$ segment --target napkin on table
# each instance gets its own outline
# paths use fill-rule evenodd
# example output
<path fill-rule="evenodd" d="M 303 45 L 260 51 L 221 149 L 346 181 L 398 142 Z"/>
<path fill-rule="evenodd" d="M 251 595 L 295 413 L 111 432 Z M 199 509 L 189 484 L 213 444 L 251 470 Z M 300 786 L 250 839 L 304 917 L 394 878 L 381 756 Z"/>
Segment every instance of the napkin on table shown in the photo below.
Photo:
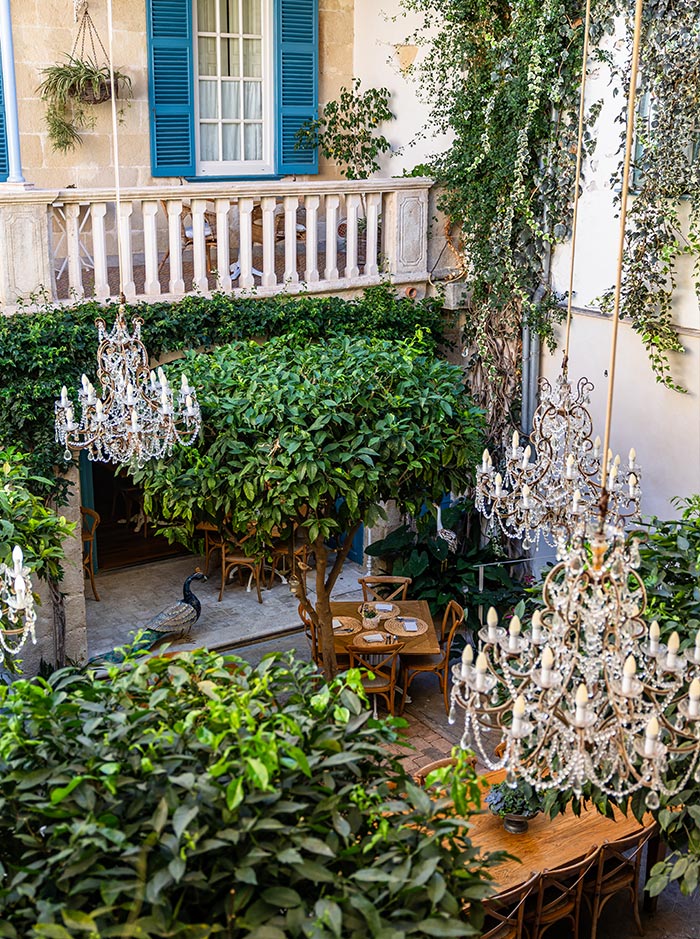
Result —
<path fill-rule="evenodd" d="M 418 627 L 417 623 L 415 619 L 401 617 L 400 620 L 403 626 L 404 630 L 408 632 L 417 631 Z"/>
<path fill-rule="evenodd" d="M 375 603 L 375 609 L 380 612 L 391 612 L 394 608 L 391 603 Z"/>
<path fill-rule="evenodd" d="M 369 634 L 365 634 L 363 638 L 365 642 L 371 643 L 384 641 L 384 636 L 380 633 L 373 633 Z"/>

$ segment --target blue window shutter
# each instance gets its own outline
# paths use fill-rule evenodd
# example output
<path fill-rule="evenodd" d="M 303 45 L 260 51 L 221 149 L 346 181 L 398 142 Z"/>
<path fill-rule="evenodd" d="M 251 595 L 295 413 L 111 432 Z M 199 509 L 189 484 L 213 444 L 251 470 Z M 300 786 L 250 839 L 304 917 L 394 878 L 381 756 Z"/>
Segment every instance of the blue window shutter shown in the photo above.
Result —
<path fill-rule="evenodd" d="M 0 181 L 7 181 L 9 173 L 9 164 L 7 143 L 6 120 L 4 93 L 2 74 L 2 63 L 0 57 Z"/>
<path fill-rule="evenodd" d="M 318 103 L 318 0 L 276 0 L 277 46 L 277 169 L 279 174 L 314 174 L 318 172 L 318 157 L 316 148 L 295 149 L 296 133 L 302 124 L 317 117 Z"/>
<path fill-rule="evenodd" d="M 194 80 L 192 59 L 191 0 L 147 0 L 147 27 L 149 62 L 149 102 L 152 176 L 194 176 L 196 165 L 193 90 Z"/>

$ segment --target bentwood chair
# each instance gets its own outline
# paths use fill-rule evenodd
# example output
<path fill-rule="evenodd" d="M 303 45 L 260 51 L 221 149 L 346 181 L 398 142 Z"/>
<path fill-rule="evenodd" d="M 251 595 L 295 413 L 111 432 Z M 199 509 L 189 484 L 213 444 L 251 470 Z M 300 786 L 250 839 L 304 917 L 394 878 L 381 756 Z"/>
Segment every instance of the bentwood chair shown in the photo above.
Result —
<path fill-rule="evenodd" d="M 211 252 L 216 250 L 217 243 L 216 230 L 216 213 L 212 211 L 204 211 L 204 229 L 206 273 L 211 274 Z M 192 216 L 190 207 L 188 203 L 184 203 L 180 218 L 182 251 L 194 246 L 194 233 Z M 169 258 L 170 252 L 169 246 L 159 265 L 159 275 Z M 161 205 L 167 220 L 168 216 L 168 208 L 166 200 L 161 200 Z"/>
<path fill-rule="evenodd" d="M 317 665 L 321 664 L 318 645 L 316 628 L 310 615 L 304 607 L 302 603 L 298 604 L 298 614 L 304 626 L 304 633 L 310 645 L 312 659 Z"/>
<path fill-rule="evenodd" d="M 580 914 L 583 891 L 584 879 L 598 859 L 599 850 L 598 846 L 594 846 L 589 853 L 562 867 L 543 871 L 538 883 L 534 901 L 526 910 L 524 924 L 531 939 L 539 939 L 552 927 L 564 921 L 571 924 L 571 929 L 566 932 L 573 939 L 578 939 Z"/>
<path fill-rule="evenodd" d="M 380 576 L 367 576 L 357 579 L 363 590 L 363 601 L 369 601 L 376 600 L 380 601 L 399 600 L 406 600 L 408 587 L 412 582 L 412 578 L 408 577 Z"/>
<path fill-rule="evenodd" d="M 541 875 L 535 871 L 527 881 L 484 901 L 485 918 L 482 928 L 481 939 L 521 939 L 528 934 L 524 926 L 526 902 L 537 886 Z"/>
<path fill-rule="evenodd" d="M 403 663 L 404 667 L 403 685 L 404 691 L 401 714 L 404 708 L 409 687 L 416 676 L 420 674 L 432 674 L 437 677 L 440 689 L 443 695 L 446 713 L 449 713 L 449 666 L 451 646 L 457 630 L 464 620 L 464 610 L 456 601 L 452 600 L 448 604 L 442 619 L 441 630 L 441 636 L 445 637 L 443 649 L 438 653 L 407 657 Z"/>
<path fill-rule="evenodd" d="M 652 836 L 656 834 L 656 825 L 654 824 L 612 842 L 604 842 L 600 850 L 595 871 L 595 878 L 584 883 L 584 897 L 590 906 L 592 919 L 590 939 L 596 939 L 598 921 L 604 907 L 610 898 L 619 893 L 626 893 L 630 898 L 633 913 L 639 934 L 644 935 L 639 912 L 639 893 L 640 871 L 643 850 Z"/>
<path fill-rule="evenodd" d="M 236 535 L 225 523 L 221 529 L 221 544 L 219 549 L 221 553 L 221 583 L 218 601 L 222 600 L 225 587 L 230 575 L 238 569 L 240 583 L 244 582 L 243 576 L 245 571 L 250 571 L 250 577 L 255 581 L 258 602 L 262 604 L 261 585 L 263 566 L 263 560 L 262 556 L 250 553 L 250 546 L 245 547 L 255 533 L 252 529 L 244 535 Z"/>
<path fill-rule="evenodd" d="M 363 675 L 362 682 L 364 688 L 367 693 L 375 696 L 375 709 L 376 707 L 376 696 L 382 697 L 386 703 L 390 714 L 394 715 L 394 705 L 399 662 L 399 654 L 405 643 L 398 641 L 394 643 L 379 643 L 361 646 L 353 645 L 348 647 L 351 668 L 359 668 L 370 674 Z"/>
<path fill-rule="evenodd" d="M 422 787 L 425 786 L 428 775 L 436 770 L 456 765 L 456 760 L 452 757 L 447 757 L 430 762 L 419 768 L 414 774 L 413 778 L 417 785 Z M 468 764 L 476 767 L 476 756 L 472 756 L 467 759 Z"/>
<path fill-rule="evenodd" d="M 267 586 L 272 587 L 274 576 L 279 576 L 285 583 L 285 575 L 291 572 L 291 563 L 296 567 L 299 562 L 308 566 L 308 560 L 310 549 L 308 542 L 297 539 L 297 526 L 294 525 L 292 533 L 289 537 L 283 538 L 279 532 L 273 532 L 274 541 L 270 553 L 270 571 Z M 293 561 L 291 556 L 293 553 Z"/>
<path fill-rule="evenodd" d="M 95 510 L 82 506 L 80 507 L 82 527 L 81 535 L 83 546 L 83 569 L 85 573 L 89 578 L 94 596 L 96 601 L 101 601 L 96 588 L 94 576 L 94 546 L 97 528 L 100 523 L 100 516 Z"/>

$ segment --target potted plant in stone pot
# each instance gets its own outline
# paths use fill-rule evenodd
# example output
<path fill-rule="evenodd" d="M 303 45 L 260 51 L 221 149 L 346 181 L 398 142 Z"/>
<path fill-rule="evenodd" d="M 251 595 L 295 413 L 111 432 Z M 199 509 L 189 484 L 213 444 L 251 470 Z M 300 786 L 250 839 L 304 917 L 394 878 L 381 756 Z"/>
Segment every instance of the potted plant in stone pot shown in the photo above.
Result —
<path fill-rule="evenodd" d="M 47 104 L 46 123 L 53 148 L 62 152 L 68 152 L 82 142 L 80 131 L 93 128 L 96 119 L 91 107 L 110 100 L 112 95 L 109 68 L 107 64 L 99 65 L 91 59 L 68 55 L 65 62 L 57 63 L 42 70 L 44 78 L 37 90 L 43 101 Z M 114 78 L 116 97 L 131 97 L 131 78 L 115 69 Z"/>
<path fill-rule="evenodd" d="M 542 796 L 526 781 L 518 779 L 515 787 L 510 787 L 505 780 L 491 786 L 485 798 L 485 802 L 489 805 L 491 812 L 503 818 L 503 825 L 505 830 L 515 834 L 527 831 L 528 827 L 528 820 L 543 811 L 544 805 Z"/>

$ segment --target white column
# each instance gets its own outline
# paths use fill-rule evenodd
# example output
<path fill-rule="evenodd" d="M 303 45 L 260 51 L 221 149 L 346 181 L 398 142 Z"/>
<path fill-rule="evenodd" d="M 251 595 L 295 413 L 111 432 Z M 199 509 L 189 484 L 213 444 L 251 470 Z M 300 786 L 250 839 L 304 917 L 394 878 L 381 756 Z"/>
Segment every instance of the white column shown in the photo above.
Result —
<path fill-rule="evenodd" d="M 328 194 L 325 199 L 326 227 L 325 264 L 325 279 L 330 280 L 334 280 L 338 279 L 337 255 L 337 239 L 338 215 L 340 200 L 340 196 L 336 194 Z"/>
<path fill-rule="evenodd" d="M 346 258 L 345 277 L 350 279 L 359 276 L 359 267 L 357 262 L 358 248 L 358 213 L 361 200 L 359 193 L 349 193 L 346 197 L 347 224 L 346 239 Z"/>
<path fill-rule="evenodd" d="M 219 198 L 215 200 L 216 218 L 217 262 L 217 285 L 222 292 L 231 293 L 229 232 L 229 220 L 230 202 L 228 198 Z"/>
<path fill-rule="evenodd" d="M 266 196 L 261 199 L 262 221 L 263 263 L 263 272 L 261 282 L 261 286 L 274 286 L 277 282 L 275 270 L 275 217 L 276 201 L 275 197 Z"/>
<path fill-rule="evenodd" d="M 208 281 L 206 268 L 208 247 L 206 243 L 205 232 L 205 220 L 206 200 L 200 199 L 193 199 L 191 203 L 191 215 L 193 251 L 193 287 L 202 292 L 208 291 Z"/>
<path fill-rule="evenodd" d="M 176 295 L 183 295 L 185 286 L 183 277 L 182 256 L 181 215 L 183 205 L 181 200 L 168 200 L 167 205 L 169 233 L 169 293 Z"/>
<path fill-rule="evenodd" d="M 104 202 L 92 203 L 90 208 L 92 227 L 92 246 L 94 266 L 95 282 L 94 290 L 96 299 L 105 300 L 110 296 L 110 289 L 108 279 L 105 221 L 107 206 Z"/>
<path fill-rule="evenodd" d="M 7 183 L 24 184 L 25 180 L 22 172 L 15 72 L 15 65 L 10 4 L 10 0 L 0 0 L 0 54 L 2 58 L 2 75 L 4 99 L 9 171 Z"/>
<path fill-rule="evenodd" d="M 246 197 L 239 199 L 239 241 L 240 245 L 239 256 L 240 270 L 239 287 L 244 288 L 254 287 L 254 278 L 252 274 L 252 213 L 254 205 L 254 199 Z"/>
<path fill-rule="evenodd" d="M 364 269 L 364 275 L 378 275 L 377 257 L 378 241 L 378 231 L 379 211 L 381 203 L 381 193 L 368 193 L 366 196 L 366 253 Z"/>
<path fill-rule="evenodd" d="M 305 249 L 306 253 L 305 282 L 310 283 L 319 282 L 318 259 L 318 240 L 317 217 L 320 200 L 319 195 L 307 195 L 304 201 L 306 209 L 306 221 Z"/>
<path fill-rule="evenodd" d="M 80 204 L 70 203 L 65 206 L 66 226 L 66 239 L 68 263 L 68 274 L 70 293 L 81 298 L 85 295 L 82 280 L 82 267 L 80 253 Z"/>
<path fill-rule="evenodd" d="M 297 240 L 296 217 L 298 202 L 298 196 L 284 196 L 285 224 L 285 263 L 284 280 L 285 284 L 298 284 L 299 280 L 297 269 Z"/>
<path fill-rule="evenodd" d="M 151 296 L 159 296 L 161 291 L 158 271 L 157 224 L 156 220 L 159 206 L 157 201 L 143 201 L 142 207 L 144 230 L 144 255 L 145 273 L 144 294 Z"/>

